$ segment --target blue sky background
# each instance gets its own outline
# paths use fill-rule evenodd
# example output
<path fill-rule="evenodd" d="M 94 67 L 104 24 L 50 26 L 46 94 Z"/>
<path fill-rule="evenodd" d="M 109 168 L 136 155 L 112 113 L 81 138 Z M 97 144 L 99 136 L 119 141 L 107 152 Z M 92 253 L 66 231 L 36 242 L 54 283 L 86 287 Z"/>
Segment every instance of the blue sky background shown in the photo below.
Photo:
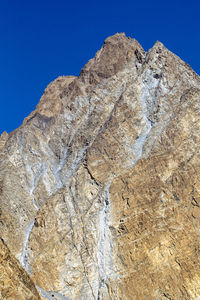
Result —
<path fill-rule="evenodd" d="M 129 36 L 136 38 L 147 51 L 158 40 L 192 66 L 195 71 L 200 75 L 200 1 L 169 0 L 117 1 L 110 0 L 92 1 L 83 1 L 45 0 L 17 0 L 0 0 L 0 99 L 1 103 L 0 116 L 0 134 L 5 130 L 9 132 L 20 126 L 23 120 L 36 106 L 47 84 L 60 75 L 78 75 L 81 69 L 88 60 L 93 57 L 96 52 L 102 45 L 105 38 L 117 32 L 124 32 Z"/>

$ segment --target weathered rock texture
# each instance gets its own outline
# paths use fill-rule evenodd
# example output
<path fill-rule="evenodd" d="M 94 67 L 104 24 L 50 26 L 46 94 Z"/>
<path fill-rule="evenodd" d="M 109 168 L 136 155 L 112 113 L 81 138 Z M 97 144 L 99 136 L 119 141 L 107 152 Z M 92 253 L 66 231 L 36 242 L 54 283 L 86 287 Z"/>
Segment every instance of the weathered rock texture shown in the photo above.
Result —
<path fill-rule="evenodd" d="M 101 50 L 85 66 L 78 77 L 60 77 L 48 86 L 36 109 L 17 130 L 0 138 L 0 198 L 1 208 L 0 235 L 12 253 L 19 261 L 24 269 L 24 273 L 35 286 L 43 299 L 95 299 L 132 300 L 200 299 L 200 118 L 200 79 L 188 65 L 158 42 L 146 53 L 136 40 L 127 37 L 123 34 L 116 34 L 105 41 Z M 8 262 L 2 266 L 10 270 L 9 276 L 3 278 L 2 286 L 14 281 L 12 275 L 14 271 L 20 283 L 19 275 L 22 269 Z M 17 290 L 15 284 L 10 284 L 10 291 L 23 294 L 20 299 L 28 299 L 25 288 Z M 4 260 L 11 260 L 9 255 Z"/>
<path fill-rule="evenodd" d="M 30 278 L 24 269 L 20 265 L 18 261 L 13 256 L 8 248 L 5 244 L 1 238 L 0 241 L 0 299 L 8 299 L 25 300 L 29 299 L 30 300 L 37 300 L 41 299 L 37 290 Z"/>

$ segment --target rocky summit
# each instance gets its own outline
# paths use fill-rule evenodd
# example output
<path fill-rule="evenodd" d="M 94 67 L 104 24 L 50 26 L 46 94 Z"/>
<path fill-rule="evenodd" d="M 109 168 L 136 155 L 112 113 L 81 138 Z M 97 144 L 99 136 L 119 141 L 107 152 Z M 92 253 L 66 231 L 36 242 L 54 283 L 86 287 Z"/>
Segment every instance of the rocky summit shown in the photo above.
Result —
<path fill-rule="evenodd" d="M 35 110 L 27 117 L 19 128 L 8 134 L 4 132 L 0 138 L 0 299 L 115 300 L 200 300 L 200 101 L 200 78 L 188 65 L 158 42 L 146 53 L 137 41 L 122 34 L 116 34 L 106 39 L 102 47 L 96 54 L 83 68 L 78 77 L 70 76 L 59 77 L 48 86 Z"/>

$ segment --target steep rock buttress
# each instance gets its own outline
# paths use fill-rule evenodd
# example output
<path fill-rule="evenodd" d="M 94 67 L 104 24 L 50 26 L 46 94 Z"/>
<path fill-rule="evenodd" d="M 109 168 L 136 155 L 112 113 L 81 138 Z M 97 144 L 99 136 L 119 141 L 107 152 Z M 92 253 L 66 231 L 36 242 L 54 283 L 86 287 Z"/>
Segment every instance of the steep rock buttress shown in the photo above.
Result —
<path fill-rule="evenodd" d="M 6 132 L 0 139 L 0 200 L 1 206 L 0 235 L 11 251 L 19 261 L 36 287 L 41 298 L 50 299 L 194 299 L 200 298 L 199 237 L 200 206 L 199 199 L 200 186 L 198 176 L 199 158 L 200 112 L 199 108 L 200 90 L 200 79 L 188 65 L 158 42 L 146 53 L 135 39 L 128 38 L 123 34 L 117 34 L 108 38 L 95 57 L 87 63 L 78 77 L 68 76 L 60 77 L 48 86 L 34 112 L 24 120 L 23 125 L 7 136 Z"/>

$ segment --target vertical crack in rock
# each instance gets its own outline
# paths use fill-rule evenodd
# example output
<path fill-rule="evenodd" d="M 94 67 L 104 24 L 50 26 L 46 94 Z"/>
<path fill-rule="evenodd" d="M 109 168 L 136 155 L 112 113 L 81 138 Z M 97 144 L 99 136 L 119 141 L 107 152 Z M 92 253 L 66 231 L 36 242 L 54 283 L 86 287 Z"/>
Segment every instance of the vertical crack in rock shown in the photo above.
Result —
<path fill-rule="evenodd" d="M 23 268 L 29 273 L 30 273 L 30 270 L 28 268 L 28 246 L 29 238 L 33 228 L 34 224 L 35 218 L 31 220 L 31 221 L 28 225 L 25 230 L 25 238 L 24 242 L 21 256 L 19 260 Z M 41 173 L 37 175 L 39 176 L 34 176 L 34 175 L 30 167 L 31 166 L 27 166 L 27 171 L 28 169 L 30 174 L 31 172 L 32 183 L 29 191 L 33 205 L 36 211 L 36 213 L 39 209 L 39 207 L 36 202 L 34 196 L 34 191 L 36 188 L 40 178 L 42 176 L 43 172 L 44 171 L 39 172 Z"/>
<path fill-rule="evenodd" d="M 30 192 L 30 193 L 32 201 L 33 204 L 37 212 L 39 209 L 39 208 L 35 200 L 32 189 Z"/>
<path fill-rule="evenodd" d="M 72 220 L 72 217 L 71 217 L 73 214 L 77 214 L 76 205 L 74 197 L 71 186 L 71 183 L 69 183 L 68 186 L 69 194 L 70 192 L 71 201 L 68 201 L 67 206 L 69 211 L 73 212 L 74 213 L 70 213 L 70 219 L 71 234 L 73 245 L 77 252 L 80 258 L 82 266 L 83 266 L 84 274 L 84 276 L 86 280 L 91 291 L 92 296 L 94 299 L 94 300 L 96 299 L 94 291 L 89 279 L 88 276 L 85 263 L 81 252 L 78 248 L 74 239 L 74 228 Z M 84 238 L 83 236 L 83 240 L 84 242 Z"/>
<path fill-rule="evenodd" d="M 64 150 L 63 155 L 61 158 L 60 162 L 58 166 L 54 172 L 54 175 L 57 182 L 56 184 L 55 191 L 60 188 L 62 188 L 63 184 L 63 181 L 61 177 L 60 172 L 62 169 L 64 165 L 66 160 L 69 147 L 68 145 L 67 145 Z"/>
<path fill-rule="evenodd" d="M 146 100 L 146 96 L 143 92 L 139 103 L 141 107 L 141 115 L 142 119 L 141 124 L 141 131 L 139 135 L 136 140 L 135 144 L 133 146 L 133 152 L 135 157 L 133 162 L 132 166 L 140 159 L 142 158 L 143 154 L 143 148 L 146 142 L 148 136 L 152 128 L 152 122 L 149 120 L 148 115 L 147 104 Z"/>
<path fill-rule="evenodd" d="M 149 122 L 146 116 L 143 116 L 143 129 L 140 134 L 136 140 L 135 144 L 133 146 L 133 150 L 135 158 L 133 162 L 132 166 L 135 165 L 138 160 L 142 158 L 143 154 L 143 148 L 146 142 L 148 136 L 151 130 L 152 126 L 150 120 Z"/>
<path fill-rule="evenodd" d="M 19 260 L 23 268 L 28 272 L 27 264 L 28 260 L 28 243 L 31 232 L 34 225 L 34 220 L 32 220 L 26 228 L 25 231 L 25 238 L 22 251 L 22 254 Z"/>
<path fill-rule="evenodd" d="M 98 248 L 97 255 L 99 274 L 98 298 L 98 300 L 99 300 L 103 299 L 104 293 L 108 292 L 107 287 L 109 283 L 110 278 L 115 276 L 113 268 L 113 259 L 112 255 L 113 249 L 112 238 L 109 226 L 110 224 L 110 197 L 109 190 L 111 183 L 109 183 L 106 188 L 105 191 L 105 196 L 103 209 L 100 211 L 99 216 L 99 243 Z"/>
<path fill-rule="evenodd" d="M 38 164 L 37 170 L 35 174 L 30 165 L 28 165 L 27 164 L 26 169 L 30 175 L 31 179 L 30 179 L 31 181 L 29 189 L 29 194 L 30 194 L 33 205 L 36 210 L 36 213 L 39 209 L 39 207 L 35 200 L 34 196 L 34 192 L 37 187 L 38 184 L 41 177 L 43 177 L 45 174 L 46 167 L 43 162 L 42 164 Z"/>
<path fill-rule="evenodd" d="M 31 188 L 30 190 L 30 194 L 33 205 L 35 208 L 37 212 L 39 210 L 39 206 L 37 204 L 35 200 L 34 193 L 33 195 L 36 185 L 35 187 L 35 183 Z M 38 177 L 37 181 L 38 183 L 39 179 Z"/>

